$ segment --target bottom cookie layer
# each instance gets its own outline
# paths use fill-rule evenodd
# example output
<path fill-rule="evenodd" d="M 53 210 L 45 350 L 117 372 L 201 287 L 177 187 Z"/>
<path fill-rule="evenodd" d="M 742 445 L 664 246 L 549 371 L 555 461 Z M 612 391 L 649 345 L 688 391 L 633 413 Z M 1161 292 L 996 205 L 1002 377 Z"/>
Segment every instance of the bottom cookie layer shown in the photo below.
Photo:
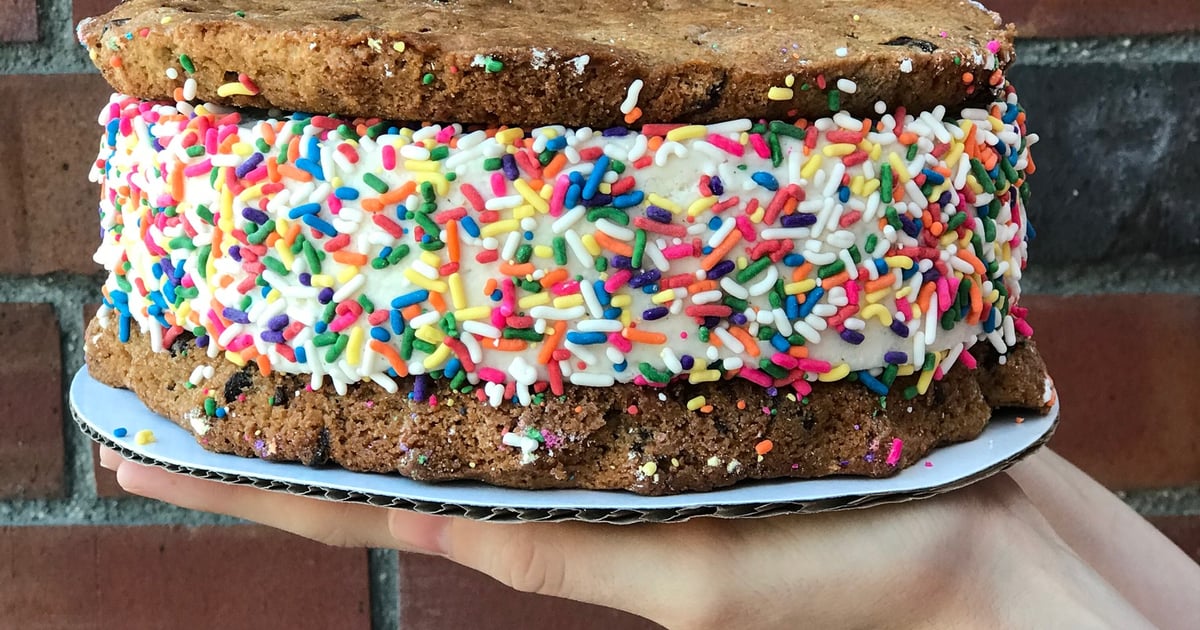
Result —
<path fill-rule="evenodd" d="M 455 392 L 441 383 L 431 382 L 419 398 L 411 394 L 412 378 L 401 384 L 401 393 L 389 394 L 372 383 L 359 384 L 340 397 L 329 388 L 312 392 L 303 378 L 276 373 L 261 375 L 256 367 L 241 369 L 221 358 L 211 360 L 189 340 L 177 340 L 168 352 L 152 353 L 148 339 L 134 332 L 127 344 L 118 340 L 116 327 L 94 320 L 88 328 L 86 350 L 90 374 L 103 383 L 132 390 L 149 408 L 192 432 L 200 444 L 211 451 L 314 465 L 334 464 L 360 472 L 395 472 L 424 482 L 469 479 L 508 487 L 622 489 L 650 496 L 708 490 L 750 479 L 807 478 L 845 474 L 884 477 L 914 463 L 938 445 L 972 439 L 981 433 L 995 407 L 1046 408 L 1049 403 L 1045 367 L 1032 341 L 1012 347 L 1003 365 L 989 348 L 976 348 L 980 368 L 970 371 L 960 363 L 922 395 L 906 401 L 902 391 L 917 382 L 915 376 L 898 378 L 885 398 L 874 395 L 858 382 L 815 383 L 805 402 L 783 392 L 775 396 L 742 379 L 695 385 L 680 383 L 656 390 L 627 384 L 606 388 L 574 387 L 542 404 L 524 407 L 506 402 L 496 409 L 472 395 Z M 198 367 L 210 367 L 213 375 L 193 386 L 188 381 Z M 688 400 L 705 398 L 702 408 L 689 411 Z"/>

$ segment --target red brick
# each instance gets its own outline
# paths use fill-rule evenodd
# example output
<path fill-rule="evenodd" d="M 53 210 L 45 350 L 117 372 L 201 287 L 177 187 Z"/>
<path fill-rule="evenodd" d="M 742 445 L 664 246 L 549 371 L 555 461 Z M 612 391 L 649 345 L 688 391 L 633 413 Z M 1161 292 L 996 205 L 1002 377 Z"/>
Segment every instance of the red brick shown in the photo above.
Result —
<path fill-rule="evenodd" d="M 1200 564 L 1200 515 L 1193 515 L 1189 516 L 1162 516 L 1148 517 L 1149 521 L 1176 544 L 1194 560 Z"/>
<path fill-rule="evenodd" d="M 72 4 L 73 22 L 77 25 L 83 18 L 99 16 L 107 12 L 120 3 L 120 0 L 73 0 Z"/>
<path fill-rule="evenodd" d="M 1139 2 L 1124 0 L 986 0 L 986 6 L 1000 13 L 1006 22 L 1015 23 L 1022 37 L 1052 38 L 1057 37 L 1097 37 L 1119 35 L 1138 35 L 1188 32 L 1200 30 L 1200 4 L 1192 0 L 1143 0 Z"/>
<path fill-rule="evenodd" d="M 4 211 L 0 213 L 0 273 L 33 274 L 56 272 L 96 273 L 100 268 L 90 260 L 98 242 L 98 212 L 99 187 L 87 181 L 88 172 L 95 159 L 102 131 L 95 121 L 111 90 L 98 74 L 72 74 L 68 75 L 0 75 L 0 103 L 4 103 L 6 115 L 0 118 L 0 177 L 0 199 L 4 199 Z"/>
<path fill-rule="evenodd" d="M 366 629 L 370 626 L 367 551 L 328 547 L 271 529 L 255 526 L 204 527 L 164 526 L 120 527 L 6 527 L 0 531 L 0 618 L 6 628 L 78 628 L 171 629 L 212 628 Z"/>
<path fill-rule="evenodd" d="M 62 492 L 64 469 L 61 360 L 59 326 L 50 304 L 0 304 L 0 435 L 4 436 L 0 441 L 0 498 L 27 498 L 58 496 Z"/>
<path fill-rule="evenodd" d="M 401 628 L 470 628 L 479 630 L 519 628 L 554 628 L 558 630 L 645 630 L 660 629 L 658 625 L 644 619 L 618 610 L 556 598 L 519 592 L 509 588 L 485 575 L 443 559 L 413 554 L 400 554 Z"/>
<path fill-rule="evenodd" d="M 1037 341 L 1061 396 L 1063 418 L 1050 446 L 1114 490 L 1200 483 L 1200 424 L 1195 421 L 1200 402 L 1195 367 L 1200 360 L 1200 295 L 1131 294 L 1058 297 L 1024 295 L 1021 304 L 1030 308 L 1029 318 Z"/>
<path fill-rule="evenodd" d="M 0 42 L 32 42 L 38 40 L 38 22 L 36 0 L 0 0 Z"/>

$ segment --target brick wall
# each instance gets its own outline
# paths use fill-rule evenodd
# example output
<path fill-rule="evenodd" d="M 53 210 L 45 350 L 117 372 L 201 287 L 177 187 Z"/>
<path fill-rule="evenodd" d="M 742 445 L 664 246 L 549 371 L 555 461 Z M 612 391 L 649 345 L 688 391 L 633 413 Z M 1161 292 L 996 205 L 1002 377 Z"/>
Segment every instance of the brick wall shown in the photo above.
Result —
<path fill-rule="evenodd" d="M 329 549 L 273 531 L 125 496 L 109 473 L 95 466 L 94 450 L 66 417 L 64 386 L 82 361 L 81 335 L 100 283 L 90 257 L 96 232 L 95 190 L 84 178 L 98 137 L 94 113 L 108 92 L 72 39 L 72 23 L 113 5 L 112 0 L 0 0 L 0 367 L 0 563 L 7 577 L 0 586 L 0 617 L 8 627 L 187 627 L 188 620 L 205 619 L 204 626 L 286 628 L 389 628 L 476 627 L 645 628 L 649 625 L 613 611 L 514 593 L 473 572 L 444 562 L 388 552 Z M 1200 213 L 1195 212 L 1200 164 L 1192 155 L 1200 127 L 1190 96 L 1200 91 L 1200 4 L 1170 0 L 992 0 L 1032 37 L 1019 43 L 1021 65 L 1013 74 L 1041 137 L 1031 216 L 1039 231 L 1026 284 L 1032 324 L 1060 388 L 1066 414 L 1052 446 L 1122 495 L 1196 558 L 1200 558 L 1200 395 L 1193 369 L 1200 354 Z"/>

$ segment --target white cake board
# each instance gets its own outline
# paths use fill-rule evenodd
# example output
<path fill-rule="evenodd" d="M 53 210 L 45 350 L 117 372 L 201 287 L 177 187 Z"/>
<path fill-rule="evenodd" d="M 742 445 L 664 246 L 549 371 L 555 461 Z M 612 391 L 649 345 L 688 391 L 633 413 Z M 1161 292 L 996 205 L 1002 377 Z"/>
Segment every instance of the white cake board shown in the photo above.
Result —
<path fill-rule="evenodd" d="M 426 483 L 394 475 L 352 472 L 336 467 L 311 468 L 297 463 L 280 463 L 205 451 L 189 432 L 147 409 L 131 391 L 108 387 L 91 378 L 85 366 L 76 373 L 70 388 L 70 409 L 81 429 L 95 441 L 115 449 L 128 459 L 196 477 L 337 501 L 347 501 L 490 521 L 553 521 L 574 520 L 614 523 L 683 521 L 698 516 L 739 518 L 848 509 L 929 497 L 974 483 L 1010 466 L 1048 441 L 1058 421 L 1058 402 L 1046 415 L 998 411 L 980 437 L 971 441 L 936 449 L 916 464 L 889 478 L 839 477 L 804 480 L 748 481 L 726 489 L 649 498 L 627 492 L 564 489 L 528 490 L 502 488 L 476 482 Z M 136 432 L 151 429 L 157 441 L 142 446 L 134 441 Z M 118 427 L 127 430 L 125 437 L 115 437 Z"/>

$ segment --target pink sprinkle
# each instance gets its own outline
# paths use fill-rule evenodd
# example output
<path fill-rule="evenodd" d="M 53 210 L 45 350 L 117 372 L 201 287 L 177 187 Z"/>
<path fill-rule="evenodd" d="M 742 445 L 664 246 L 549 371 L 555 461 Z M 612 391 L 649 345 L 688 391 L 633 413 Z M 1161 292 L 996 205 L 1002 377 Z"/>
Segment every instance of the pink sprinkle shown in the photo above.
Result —
<path fill-rule="evenodd" d="M 506 188 L 506 181 L 502 173 L 498 171 L 493 173 L 490 178 L 490 182 L 493 194 L 497 197 L 505 196 L 507 191 Z"/>
<path fill-rule="evenodd" d="M 924 464 L 925 467 L 929 468 L 933 467 L 933 463 L 931 461 L 927 460 Z"/>
<path fill-rule="evenodd" d="M 358 316 L 352 312 L 348 312 L 336 318 L 329 324 L 328 329 L 334 332 L 339 332 L 347 328 L 354 323 Z"/>
<path fill-rule="evenodd" d="M 890 466 L 896 466 L 900 460 L 903 447 L 903 441 L 897 438 L 893 439 L 890 451 L 885 462 Z"/>
<path fill-rule="evenodd" d="M 208 173 L 212 168 L 211 160 L 206 158 L 206 159 L 200 162 L 186 166 L 183 170 L 184 177 L 196 177 Z"/>
<path fill-rule="evenodd" d="M 748 216 L 742 213 L 735 218 L 735 226 L 741 234 L 745 240 L 752 242 L 756 240 L 757 235 Z"/>
<path fill-rule="evenodd" d="M 773 382 L 772 378 L 765 373 L 753 368 L 744 367 L 739 371 L 738 375 L 745 379 L 750 381 L 764 388 L 772 386 Z"/>
<path fill-rule="evenodd" d="M 494 368 L 481 366 L 477 369 L 477 373 L 480 379 L 492 383 L 503 383 L 505 379 L 504 373 Z"/>
<path fill-rule="evenodd" d="M 632 343 L 618 332 L 613 332 L 608 335 L 609 344 L 616 348 L 623 353 L 629 353 L 633 348 Z"/>
<path fill-rule="evenodd" d="M 959 360 L 963 365 L 972 370 L 976 369 L 977 365 L 977 361 L 969 351 L 965 350 L 960 355 Z"/>
<path fill-rule="evenodd" d="M 812 392 L 812 386 L 808 381 L 802 380 L 797 380 L 792 383 L 793 388 L 796 392 L 796 393 L 802 397 L 806 396 Z"/>
<path fill-rule="evenodd" d="M 626 284 L 632 277 L 632 272 L 628 269 L 621 269 L 614 273 L 605 281 L 604 286 L 605 290 L 609 293 L 613 293 L 618 289 Z"/>
<path fill-rule="evenodd" d="M 579 281 L 574 280 L 555 283 L 551 288 L 551 293 L 556 296 L 572 295 L 578 293 L 579 293 Z"/>
<path fill-rule="evenodd" d="M 396 157 L 396 153 L 394 147 L 389 144 L 385 144 L 382 148 L 382 164 L 386 170 L 393 170 L 396 166 L 397 162 Z"/>
<path fill-rule="evenodd" d="M 798 364 L 798 359 L 786 353 L 781 352 L 777 352 L 771 356 L 771 362 L 787 370 L 791 370 L 796 368 Z"/>
<path fill-rule="evenodd" d="M 440 130 L 435 137 L 436 142 L 440 144 L 444 144 L 450 141 L 450 140 L 454 135 L 456 131 L 454 125 L 448 125 Z"/>
<path fill-rule="evenodd" d="M 334 196 L 329 196 L 326 201 L 332 214 L 336 215 L 340 214 L 342 207 L 342 203 L 340 199 Z"/>
<path fill-rule="evenodd" d="M 669 260 L 679 259 L 692 256 L 694 250 L 691 244 L 677 244 L 662 249 L 662 254 Z"/>
<path fill-rule="evenodd" d="M 481 195 L 475 187 L 470 184 L 465 183 L 461 185 L 460 190 L 470 203 L 475 210 L 482 213 L 486 208 L 485 203 Z"/>
<path fill-rule="evenodd" d="M 996 40 L 990 40 L 986 45 L 987 49 L 994 54 L 998 53 L 1001 47 L 1000 43 Z"/>
<path fill-rule="evenodd" d="M 750 142 L 755 151 L 761 158 L 766 159 L 770 157 L 770 150 L 761 134 L 750 134 Z"/>
<path fill-rule="evenodd" d="M 715 134 L 710 134 L 707 139 L 709 143 L 735 156 L 740 157 L 744 156 L 744 148 L 741 144 L 723 136 Z"/>
<path fill-rule="evenodd" d="M 833 366 L 828 362 L 807 358 L 796 359 L 796 368 L 807 372 L 824 373 L 830 372 Z"/>
<path fill-rule="evenodd" d="M 1024 336 L 1028 337 L 1033 335 L 1033 330 L 1026 320 L 1018 318 L 1014 318 L 1014 327 L 1017 332 Z"/>
<path fill-rule="evenodd" d="M 429 405 L 432 407 L 437 406 L 438 402 L 438 400 L 436 394 L 431 394 L 429 397 Z"/>
<path fill-rule="evenodd" d="M 855 280 L 849 280 L 843 285 L 847 296 L 848 306 L 857 306 L 859 303 L 859 298 L 860 288 Z"/>
<path fill-rule="evenodd" d="M 939 315 L 947 308 L 951 305 L 952 300 L 948 284 L 945 275 L 937 279 L 936 288 L 938 299 Z"/>
<path fill-rule="evenodd" d="M 554 184 L 553 193 L 550 200 L 550 208 L 549 212 L 551 216 L 556 217 L 561 216 L 564 208 L 564 204 L 565 196 L 569 187 L 569 178 L 564 175 L 560 175 L 556 180 Z"/>
<path fill-rule="evenodd" d="M 253 337 L 247 333 L 234 338 L 226 347 L 229 350 L 233 352 L 239 352 L 247 347 L 251 346 L 253 343 Z"/>
<path fill-rule="evenodd" d="M 905 315 L 906 321 L 911 321 L 912 317 L 912 312 L 910 304 L 907 298 L 897 298 L 896 301 L 897 310 Z"/>

